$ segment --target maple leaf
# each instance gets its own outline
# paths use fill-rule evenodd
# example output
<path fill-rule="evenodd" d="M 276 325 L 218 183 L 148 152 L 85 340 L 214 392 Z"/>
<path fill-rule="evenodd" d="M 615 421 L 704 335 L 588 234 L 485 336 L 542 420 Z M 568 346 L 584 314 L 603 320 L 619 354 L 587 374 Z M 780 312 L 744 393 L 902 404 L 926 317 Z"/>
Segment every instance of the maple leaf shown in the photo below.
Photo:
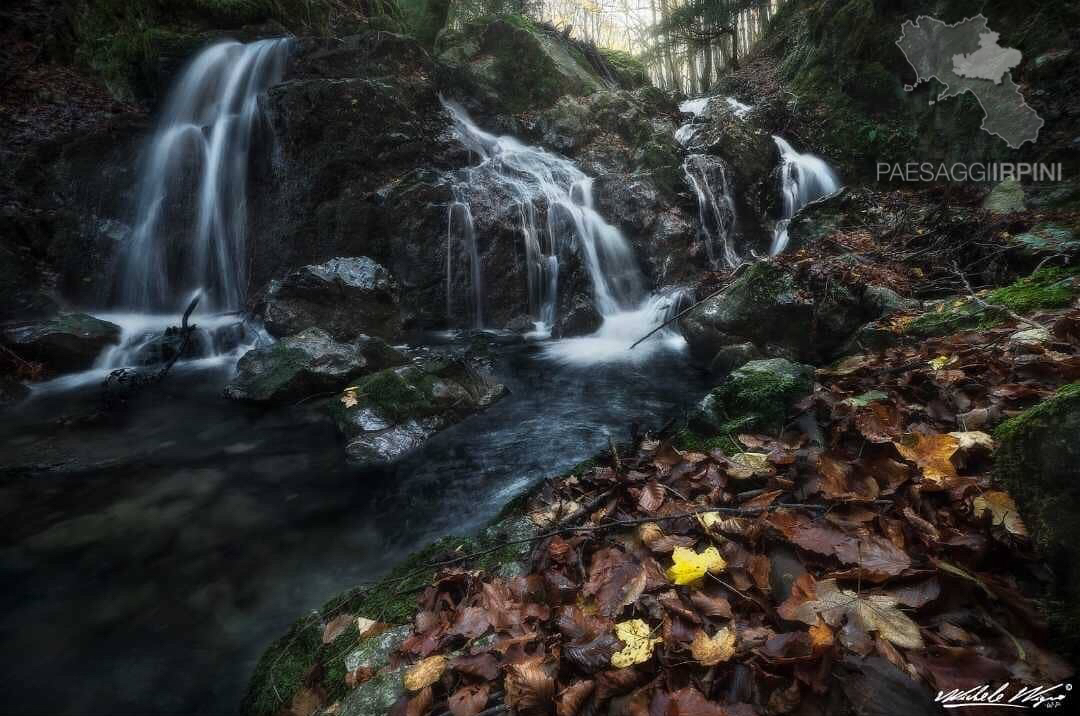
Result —
<path fill-rule="evenodd" d="M 1011 534 L 1021 537 L 1027 537 L 1028 533 L 1011 496 L 1001 491 L 988 491 L 974 498 L 972 503 L 976 517 L 981 517 L 987 513 L 991 515 L 992 524 L 996 526 L 1002 526 Z"/>
<path fill-rule="evenodd" d="M 669 579 L 677 585 L 685 585 L 693 583 L 703 578 L 707 571 L 721 571 L 727 565 L 715 547 L 708 547 L 702 553 L 697 553 L 690 549 L 682 547 L 676 547 L 672 554 L 673 566 L 668 569 L 666 573 Z"/>
<path fill-rule="evenodd" d="M 730 660 L 734 654 L 736 637 L 735 633 L 731 628 L 725 627 L 719 630 L 710 638 L 702 629 L 696 633 L 691 645 L 691 653 L 698 662 L 706 666 L 710 666 Z"/>
<path fill-rule="evenodd" d="M 930 435 L 915 433 L 893 444 L 903 457 L 919 466 L 925 479 L 942 488 L 946 487 L 949 480 L 957 477 L 956 468 L 950 460 L 960 447 L 960 442 L 954 436 L 938 434 Z"/>
<path fill-rule="evenodd" d="M 355 407 L 358 403 L 358 397 L 357 388 L 351 387 L 344 390 L 340 398 L 342 405 L 347 408 Z"/>
<path fill-rule="evenodd" d="M 887 594 L 860 595 L 853 591 L 839 588 L 835 579 L 827 579 L 816 583 L 810 575 L 801 575 L 796 582 L 798 589 L 793 588 L 791 597 L 778 608 L 778 613 L 785 619 L 797 620 L 814 626 L 818 625 L 818 616 L 829 626 L 839 626 L 844 617 L 853 625 L 867 632 L 877 631 L 880 637 L 898 646 L 911 649 L 922 648 L 924 644 L 919 627 L 898 608 L 899 600 L 895 596 Z M 816 638 L 812 630 L 811 637 Z"/>
<path fill-rule="evenodd" d="M 616 636 L 625 645 L 623 649 L 613 654 L 611 658 L 611 664 L 617 668 L 624 668 L 647 661 L 651 658 L 654 645 L 663 640 L 659 638 L 654 638 L 647 623 L 640 619 L 632 619 L 615 624 Z"/>

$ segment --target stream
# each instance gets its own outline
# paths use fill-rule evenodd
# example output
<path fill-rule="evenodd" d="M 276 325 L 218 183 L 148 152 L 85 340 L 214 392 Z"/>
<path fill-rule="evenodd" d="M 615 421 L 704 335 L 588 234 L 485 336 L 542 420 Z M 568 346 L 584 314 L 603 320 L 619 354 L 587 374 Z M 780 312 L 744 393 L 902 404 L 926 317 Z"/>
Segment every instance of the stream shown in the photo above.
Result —
<path fill-rule="evenodd" d="M 626 440 L 632 421 L 653 428 L 686 408 L 708 388 L 704 376 L 693 370 L 681 350 L 653 350 L 638 362 L 615 360 L 587 365 L 559 359 L 550 342 L 497 348 L 494 371 L 512 393 L 489 409 L 441 433 L 390 472 L 350 471 L 333 426 L 312 407 L 270 411 L 221 398 L 228 368 L 199 369 L 181 363 L 160 388 L 133 402 L 120 418 L 100 418 L 98 383 L 48 392 L 0 415 L 0 576 L 6 586 L 0 599 L 0 658 L 7 665 L 0 684 L 10 711 L 58 714 L 235 714 L 259 654 L 296 619 L 346 588 L 378 578 L 397 561 L 441 535 L 471 533 L 491 520 L 507 502 L 545 477 L 563 472 L 615 440 Z"/>

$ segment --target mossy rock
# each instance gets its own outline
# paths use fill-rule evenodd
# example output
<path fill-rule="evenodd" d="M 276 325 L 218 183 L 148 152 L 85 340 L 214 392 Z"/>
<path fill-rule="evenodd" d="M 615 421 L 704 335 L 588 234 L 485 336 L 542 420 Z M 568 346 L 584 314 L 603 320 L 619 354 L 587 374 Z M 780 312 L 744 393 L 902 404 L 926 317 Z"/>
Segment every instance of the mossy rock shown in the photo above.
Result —
<path fill-rule="evenodd" d="M 993 478 L 1014 497 L 1038 549 L 1046 557 L 1056 574 L 1058 593 L 1044 603 L 1054 633 L 1062 638 L 1064 647 L 1075 655 L 1080 647 L 1080 441 L 1080 382 L 1065 386 L 1033 408 L 1003 423 L 993 434 L 997 443 Z"/>
<path fill-rule="evenodd" d="M 620 86 L 624 89 L 631 90 L 639 88 L 649 84 L 649 80 L 645 65 L 641 60 L 626 52 L 602 47 L 599 52 L 612 70 Z"/>
<path fill-rule="evenodd" d="M 729 453 L 738 449 L 732 439 L 737 433 L 758 431 L 777 433 L 783 428 L 785 420 L 794 403 L 809 394 L 813 387 L 814 368 L 783 359 L 775 358 L 751 361 L 736 370 L 719 386 L 711 391 L 690 415 L 687 428 L 676 441 L 676 446 L 697 451 L 718 449 Z"/>
<path fill-rule="evenodd" d="M 79 371 L 90 368 L 105 348 L 118 343 L 121 336 L 121 327 L 86 314 L 74 313 L 62 313 L 45 320 L 28 323 L 9 329 L 0 336 L 0 342 L 6 343 L 22 358 L 43 363 L 49 371 L 61 372 Z"/>

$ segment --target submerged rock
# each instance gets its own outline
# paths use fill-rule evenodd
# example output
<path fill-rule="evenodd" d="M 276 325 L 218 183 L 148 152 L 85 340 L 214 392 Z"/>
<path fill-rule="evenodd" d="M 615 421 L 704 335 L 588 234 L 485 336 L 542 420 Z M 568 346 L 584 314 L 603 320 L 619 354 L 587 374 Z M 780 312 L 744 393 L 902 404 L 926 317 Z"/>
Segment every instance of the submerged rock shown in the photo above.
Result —
<path fill-rule="evenodd" d="M 401 333 L 398 284 L 388 270 L 368 257 L 333 258 L 322 264 L 305 266 L 289 273 L 282 280 L 271 282 L 258 309 L 269 332 L 278 337 L 293 334 L 311 327 L 321 328 L 337 340 L 350 340 L 360 335 L 370 335 L 394 341 Z"/>
<path fill-rule="evenodd" d="M 50 371 L 69 372 L 89 369 L 105 348 L 118 342 L 122 333 L 119 326 L 86 314 L 69 313 L 11 328 L 4 332 L 2 340 L 23 358 L 43 363 Z"/>
<path fill-rule="evenodd" d="M 1064 387 L 1035 407 L 1003 423 L 993 434 L 998 446 L 995 455 L 994 479 L 1006 488 L 1017 504 L 1037 546 L 1055 571 L 1062 605 L 1049 611 L 1053 632 L 1072 636 L 1071 650 L 1076 650 L 1076 627 L 1080 622 L 1080 445 L 1076 438 L 1080 433 L 1080 383 L 1073 383 Z"/>
<path fill-rule="evenodd" d="M 350 463 L 359 466 L 388 465 L 422 445 L 435 433 L 492 404 L 506 393 L 506 388 L 461 359 L 451 358 L 419 359 L 411 365 L 383 370 L 369 375 L 357 382 L 355 389 L 330 403 L 330 410 L 340 431 L 347 439 L 346 454 Z"/>
<path fill-rule="evenodd" d="M 358 376 L 405 362 L 406 358 L 380 339 L 362 336 L 349 343 L 339 343 L 320 328 L 310 328 L 270 346 L 254 349 L 245 354 L 237 364 L 237 374 L 225 389 L 225 394 L 232 399 L 258 401 L 280 401 L 295 400 L 315 394 L 339 389 Z"/>

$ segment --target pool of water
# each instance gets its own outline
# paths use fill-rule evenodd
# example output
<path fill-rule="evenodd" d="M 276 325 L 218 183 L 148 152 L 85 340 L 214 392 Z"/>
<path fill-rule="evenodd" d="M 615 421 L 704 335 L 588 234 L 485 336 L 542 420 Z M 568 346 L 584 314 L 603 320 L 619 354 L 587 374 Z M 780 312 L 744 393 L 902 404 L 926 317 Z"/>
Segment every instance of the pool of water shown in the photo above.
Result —
<path fill-rule="evenodd" d="M 437 536 L 473 531 L 492 519 L 505 503 L 543 478 L 564 471 L 615 440 L 627 439 L 631 424 L 657 427 L 701 395 L 708 385 L 679 350 L 652 351 L 645 360 L 588 364 L 558 359 L 548 347 L 533 344 L 499 348 L 494 368 L 512 393 L 487 411 L 445 431 L 390 471 L 358 471 L 346 467 L 335 430 L 312 405 L 272 410 L 234 403 L 221 397 L 226 367 L 177 368 L 166 382 L 119 413 L 102 413 L 97 383 L 49 392 L 0 414 L 0 659 L 5 664 L 0 682 L 7 713 L 93 714 L 235 714 L 259 654 L 296 619 L 344 589 L 378 577 L 397 561 Z"/>

